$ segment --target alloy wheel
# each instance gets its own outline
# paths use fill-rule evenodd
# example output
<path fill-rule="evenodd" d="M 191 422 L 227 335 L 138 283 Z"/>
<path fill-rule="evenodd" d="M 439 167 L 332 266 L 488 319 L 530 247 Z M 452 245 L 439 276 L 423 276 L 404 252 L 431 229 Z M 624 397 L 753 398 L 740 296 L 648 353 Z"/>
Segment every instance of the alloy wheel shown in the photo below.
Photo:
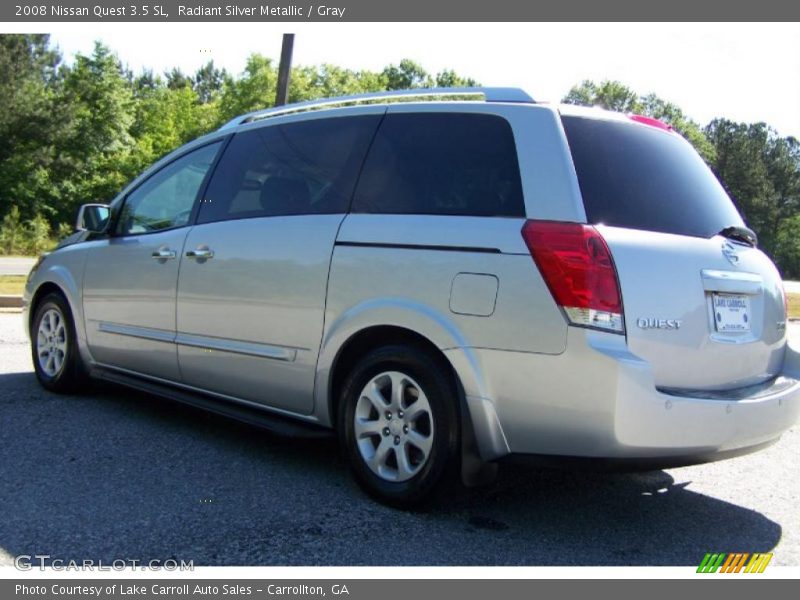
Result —
<path fill-rule="evenodd" d="M 64 316 L 58 308 L 49 308 L 42 316 L 39 322 L 36 344 L 39 365 L 44 373 L 50 377 L 56 377 L 62 369 L 66 360 L 67 352 L 67 331 Z"/>
<path fill-rule="evenodd" d="M 354 417 L 354 430 L 360 455 L 371 471 L 386 481 L 397 482 L 407 481 L 419 473 L 430 457 L 434 438 L 434 420 L 429 401 L 419 384 L 410 377 L 398 371 L 387 371 L 374 376 L 364 387 L 357 402 Z"/>

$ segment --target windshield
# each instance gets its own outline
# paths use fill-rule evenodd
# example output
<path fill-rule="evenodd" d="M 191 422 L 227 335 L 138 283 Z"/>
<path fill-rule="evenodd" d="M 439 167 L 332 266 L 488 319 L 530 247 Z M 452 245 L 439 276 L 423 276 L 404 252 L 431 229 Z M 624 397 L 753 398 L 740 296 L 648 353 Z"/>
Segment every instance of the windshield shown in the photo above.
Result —
<path fill-rule="evenodd" d="M 562 119 L 573 158 L 588 220 L 592 223 L 636 229 L 709 238 L 727 227 L 743 225 L 742 219 L 720 183 L 691 145 L 678 135 L 654 128 L 630 123 L 564 115 Z"/>

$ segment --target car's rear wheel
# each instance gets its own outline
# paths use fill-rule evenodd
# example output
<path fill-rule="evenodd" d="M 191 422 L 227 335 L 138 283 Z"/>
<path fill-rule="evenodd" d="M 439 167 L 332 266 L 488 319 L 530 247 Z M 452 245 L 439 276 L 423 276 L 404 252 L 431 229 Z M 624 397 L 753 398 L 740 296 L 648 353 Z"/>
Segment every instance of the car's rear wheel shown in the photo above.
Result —
<path fill-rule="evenodd" d="M 74 322 L 66 300 L 60 294 L 52 293 L 43 298 L 37 305 L 31 327 L 32 358 L 37 379 L 48 390 L 60 393 L 74 392 L 85 379 L 77 348 Z"/>
<path fill-rule="evenodd" d="M 356 479 L 363 489 L 375 498 L 394 506 L 411 507 L 425 501 L 456 467 L 459 436 L 458 401 L 448 368 L 438 356 L 414 346 L 392 345 L 374 350 L 357 363 L 346 379 L 340 400 L 339 429 L 340 438 Z"/>

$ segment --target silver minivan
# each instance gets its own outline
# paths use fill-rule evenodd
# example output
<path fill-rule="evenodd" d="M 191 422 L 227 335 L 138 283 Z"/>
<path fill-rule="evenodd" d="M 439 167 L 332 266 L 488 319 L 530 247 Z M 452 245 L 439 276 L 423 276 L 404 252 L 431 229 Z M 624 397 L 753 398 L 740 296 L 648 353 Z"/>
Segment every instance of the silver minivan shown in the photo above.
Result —
<path fill-rule="evenodd" d="M 419 503 L 455 474 L 469 485 L 490 480 L 500 458 L 523 455 L 542 463 L 616 464 L 633 468 L 655 468 L 703 462 L 753 451 L 773 442 L 797 421 L 800 402 L 800 354 L 788 344 L 786 298 L 779 275 L 717 180 L 688 142 L 659 120 L 598 110 L 536 103 L 521 89 L 416 90 L 303 103 L 247 114 L 168 155 L 131 183 L 108 205 L 84 205 L 75 233 L 36 265 L 27 284 L 24 301 L 36 375 L 45 388 L 58 392 L 75 391 L 89 376 L 127 385 L 295 436 L 336 430 L 359 485 L 379 500 L 402 507 Z"/>

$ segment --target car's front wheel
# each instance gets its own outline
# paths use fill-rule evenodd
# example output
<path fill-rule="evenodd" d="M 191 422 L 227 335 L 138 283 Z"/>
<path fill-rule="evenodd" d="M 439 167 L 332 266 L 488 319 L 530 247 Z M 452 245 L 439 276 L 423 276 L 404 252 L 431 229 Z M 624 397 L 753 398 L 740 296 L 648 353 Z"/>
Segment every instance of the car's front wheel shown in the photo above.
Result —
<path fill-rule="evenodd" d="M 376 349 L 366 356 L 353 368 L 344 385 L 340 401 L 339 434 L 356 479 L 364 490 L 383 502 L 400 507 L 411 507 L 424 501 L 454 471 L 457 462 L 459 438 L 458 400 L 448 369 L 441 359 L 422 349 L 408 345 L 393 345 Z"/>
<path fill-rule="evenodd" d="M 37 305 L 31 327 L 32 358 L 37 379 L 48 390 L 60 393 L 75 391 L 84 380 L 83 371 L 77 348 L 74 322 L 67 302 L 60 294 L 52 293 L 43 298 Z"/>

